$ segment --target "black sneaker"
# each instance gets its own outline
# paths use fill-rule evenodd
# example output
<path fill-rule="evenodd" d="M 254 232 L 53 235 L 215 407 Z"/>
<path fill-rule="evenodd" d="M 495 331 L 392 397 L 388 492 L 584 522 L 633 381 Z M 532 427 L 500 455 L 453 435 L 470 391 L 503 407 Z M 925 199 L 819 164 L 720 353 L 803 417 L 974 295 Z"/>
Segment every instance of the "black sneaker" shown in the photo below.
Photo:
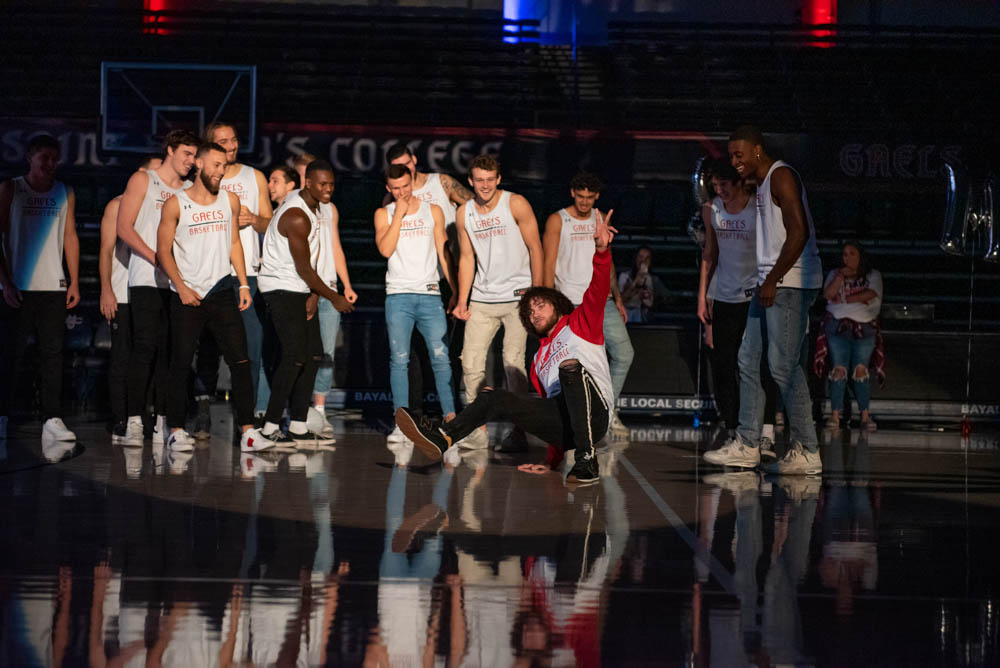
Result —
<path fill-rule="evenodd" d="M 316 446 L 321 445 L 329 445 L 335 443 L 335 439 L 321 436 L 311 431 L 307 431 L 300 434 L 292 432 L 289 432 L 289 436 L 294 443 L 298 446 L 307 445 L 312 445 Z"/>
<path fill-rule="evenodd" d="M 420 423 L 410 414 L 406 408 L 402 407 L 395 412 L 395 422 L 405 436 L 413 442 L 416 448 L 433 461 L 441 461 L 444 452 L 452 446 L 452 440 L 439 428 L 427 428 Z"/>
<path fill-rule="evenodd" d="M 125 421 L 118 421 L 111 427 L 111 440 L 112 444 L 121 444 L 125 442 L 126 426 Z"/>
<path fill-rule="evenodd" d="M 264 438 L 272 442 L 279 447 L 283 447 L 294 446 L 296 442 L 288 435 L 283 432 L 279 429 L 275 429 L 273 432 L 261 434 L 265 437 Z"/>
<path fill-rule="evenodd" d="M 527 452 L 529 449 L 529 444 L 523 431 L 515 426 L 508 434 L 494 449 L 496 453 L 509 454 Z"/>
<path fill-rule="evenodd" d="M 592 454 L 588 454 L 575 461 L 567 476 L 566 482 L 571 484 L 586 485 L 596 483 L 599 479 L 599 472 L 596 455 Z"/>

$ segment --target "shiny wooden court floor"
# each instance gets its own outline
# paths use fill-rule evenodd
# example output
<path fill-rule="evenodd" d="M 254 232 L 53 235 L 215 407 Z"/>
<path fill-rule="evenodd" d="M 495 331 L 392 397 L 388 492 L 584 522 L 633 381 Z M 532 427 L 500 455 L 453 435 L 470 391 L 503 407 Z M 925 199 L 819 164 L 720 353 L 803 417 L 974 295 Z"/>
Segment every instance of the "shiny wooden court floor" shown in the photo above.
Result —
<path fill-rule="evenodd" d="M 1000 568 L 995 547 L 1000 520 L 1000 463 L 997 435 L 981 429 L 964 439 L 956 432 L 883 431 L 823 437 L 823 477 L 776 478 L 706 467 L 699 458 L 711 434 L 668 423 L 639 423 L 630 438 L 609 445 L 600 452 L 601 481 L 589 487 L 567 489 L 559 472 L 527 473 L 517 466 L 545 459 L 542 445 L 517 458 L 467 451 L 455 465 L 428 464 L 419 453 L 389 451 L 380 432 L 349 416 L 336 421 L 338 444 L 326 449 L 242 456 L 226 439 L 227 425 L 192 453 L 112 446 L 102 426 L 74 423 L 78 444 L 40 443 L 38 427 L 23 426 L 0 444 L 0 666 L 314 666 L 496 666 L 999 665 Z"/>

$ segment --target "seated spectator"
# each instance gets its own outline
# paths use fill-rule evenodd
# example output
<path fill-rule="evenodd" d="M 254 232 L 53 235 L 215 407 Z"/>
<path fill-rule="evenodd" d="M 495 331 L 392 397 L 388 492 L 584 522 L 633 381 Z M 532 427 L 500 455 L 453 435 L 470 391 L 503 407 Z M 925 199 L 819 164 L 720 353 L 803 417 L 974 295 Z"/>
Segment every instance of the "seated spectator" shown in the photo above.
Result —
<path fill-rule="evenodd" d="M 870 255 L 856 240 L 844 243 L 842 258 L 843 266 L 830 272 L 825 281 L 824 296 L 827 301 L 827 311 L 821 324 L 813 370 L 821 377 L 826 355 L 830 356 L 829 386 L 831 413 L 826 425 L 828 430 L 839 430 L 849 369 L 853 370 L 852 379 L 855 396 L 861 415 L 861 428 L 874 432 L 877 427 L 869 412 L 870 394 L 869 367 L 874 368 L 880 384 L 884 383 L 884 358 L 881 333 L 878 319 L 883 293 L 882 277 L 879 271 L 873 268 Z"/>
<path fill-rule="evenodd" d="M 644 323 L 649 321 L 650 313 L 657 307 L 661 306 L 667 298 L 667 289 L 660 279 L 650 272 L 651 260 L 651 248 L 647 246 L 642 246 L 636 252 L 632 268 L 619 274 L 619 286 L 627 313 L 629 323 Z"/>

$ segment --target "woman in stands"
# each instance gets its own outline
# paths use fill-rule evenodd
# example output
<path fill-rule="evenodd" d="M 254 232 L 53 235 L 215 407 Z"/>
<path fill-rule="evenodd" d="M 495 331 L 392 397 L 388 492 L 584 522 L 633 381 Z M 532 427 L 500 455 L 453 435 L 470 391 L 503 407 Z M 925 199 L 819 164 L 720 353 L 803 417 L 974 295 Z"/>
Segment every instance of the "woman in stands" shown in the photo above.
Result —
<path fill-rule="evenodd" d="M 878 320 L 883 292 L 881 272 L 873 268 L 870 254 L 856 241 L 847 241 L 843 247 L 842 260 L 843 266 L 830 272 L 825 280 L 824 295 L 827 302 L 827 310 L 820 330 L 814 367 L 818 375 L 822 373 L 825 356 L 830 355 L 829 389 L 831 406 L 831 414 L 827 422 L 827 430 L 839 430 L 849 368 L 851 372 L 855 397 L 861 414 L 861 427 L 872 432 L 877 428 L 869 412 L 870 392 L 869 367 L 873 368 L 881 384 L 884 378 L 881 334 Z"/>
<path fill-rule="evenodd" d="M 661 304 L 667 299 L 667 289 L 659 278 L 650 271 L 652 249 L 648 246 L 641 246 L 636 252 L 632 268 L 619 274 L 619 287 L 628 316 L 628 323 L 645 323 L 649 321 L 651 313 L 657 305 Z"/>

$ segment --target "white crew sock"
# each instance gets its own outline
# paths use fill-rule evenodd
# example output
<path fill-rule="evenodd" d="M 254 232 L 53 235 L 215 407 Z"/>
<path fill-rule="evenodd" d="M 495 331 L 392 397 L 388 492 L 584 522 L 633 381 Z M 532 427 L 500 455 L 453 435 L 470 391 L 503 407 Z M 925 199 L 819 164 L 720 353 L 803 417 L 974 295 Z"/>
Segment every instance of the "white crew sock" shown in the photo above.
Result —
<path fill-rule="evenodd" d="M 289 432 L 296 434 L 305 434 L 308 430 L 305 421 L 298 421 L 292 420 L 289 424 Z"/>
<path fill-rule="evenodd" d="M 271 422 L 265 422 L 262 428 L 262 434 L 270 434 L 274 432 L 279 430 L 279 425 L 275 423 Z"/>
<path fill-rule="evenodd" d="M 763 437 L 771 439 L 773 442 L 775 433 L 775 429 L 773 424 L 766 424 L 762 426 L 761 436 Z"/>

